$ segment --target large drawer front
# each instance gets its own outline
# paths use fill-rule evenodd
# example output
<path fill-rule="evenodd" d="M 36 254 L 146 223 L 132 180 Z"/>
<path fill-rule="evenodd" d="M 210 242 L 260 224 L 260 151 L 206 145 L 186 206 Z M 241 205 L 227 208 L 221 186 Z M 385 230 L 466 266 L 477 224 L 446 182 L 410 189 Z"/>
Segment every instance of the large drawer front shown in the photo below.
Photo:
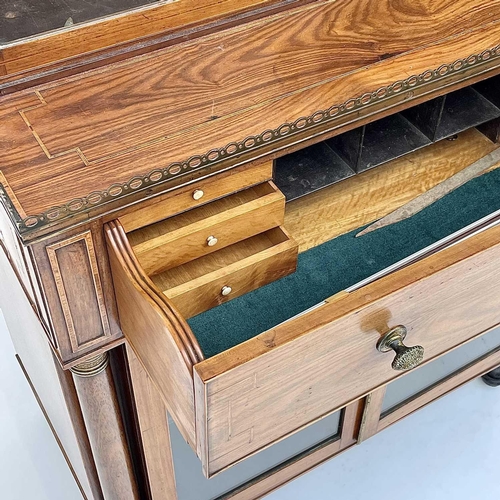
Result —
<path fill-rule="evenodd" d="M 379 338 L 391 328 L 400 324 L 408 328 L 407 345 L 424 345 L 426 362 L 484 332 L 500 323 L 500 227 L 497 226 L 352 293 L 346 294 L 307 314 L 279 326 L 229 351 L 195 365 L 195 389 L 198 453 L 202 460 L 206 475 L 211 476 L 236 462 L 309 424 L 399 376 L 390 366 L 394 355 L 377 352 L 376 345 Z"/>

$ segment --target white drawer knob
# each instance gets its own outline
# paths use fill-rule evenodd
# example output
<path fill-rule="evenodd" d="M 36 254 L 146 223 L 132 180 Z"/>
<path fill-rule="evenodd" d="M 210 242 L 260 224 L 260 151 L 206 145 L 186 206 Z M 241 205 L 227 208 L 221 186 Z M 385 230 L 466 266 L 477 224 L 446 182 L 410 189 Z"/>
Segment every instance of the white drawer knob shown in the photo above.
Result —
<path fill-rule="evenodd" d="M 217 244 L 218 240 L 217 238 L 213 236 L 209 236 L 206 241 L 208 246 L 211 247 L 215 246 Z"/>
<path fill-rule="evenodd" d="M 221 290 L 221 294 L 224 296 L 228 296 L 232 291 L 232 288 L 229 286 L 223 286 Z"/>
<path fill-rule="evenodd" d="M 200 200 L 204 195 L 204 191 L 200 189 L 196 189 L 193 193 L 192 196 L 194 200 Z"/>

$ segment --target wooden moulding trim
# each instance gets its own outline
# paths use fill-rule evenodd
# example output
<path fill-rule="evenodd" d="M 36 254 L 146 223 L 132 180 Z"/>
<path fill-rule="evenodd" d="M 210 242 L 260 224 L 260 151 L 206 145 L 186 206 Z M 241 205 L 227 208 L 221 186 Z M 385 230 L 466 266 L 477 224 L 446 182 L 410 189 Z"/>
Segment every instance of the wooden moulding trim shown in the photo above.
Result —
<path fill-rule="evenodd" d="M 0 200 L 6 207 L 20 234 L 24 238 L 45 228 L 54 227 L 61 222 L 82 214 L 160 185 L 168 181 L 196 171 L 203 171 L 210 167 L 219 166 L 235 167 L 269 155 L 287 147 L 299 144 L 313 137 L 319 137 L 348 123 L 358 121 L 360 117 L 376 113 L 394 106 L 404 101 L 410 106 L 411 101 L 436 90 L 436 83 L 440 82 L 440 90 L 457 82 L 452 80 L 458 75 L 462 75 L 464 81 L 475 77 L 479 74 L 498 69 L 500 65 L 500 44 L 481 52 L 440 66 L 392 83 L 346 101 L 298 118 L 292 122 L 284 123 L 273 130 L 265 130 L 259 135 L 247 137 L 239 141 L 234 141 L 221 148 L 212 148 L 204 154 L 197 154 L 181 162 L 176 162 L 161 169 L 156 169 L 143 176 L 135 176 L 125 183 L 116 183 L 103 191 L 95 191 L 84 197 L 74 199 L 62 205 L 54 207 L 40 214 L 22 217 L 15 208 L 6 191 L 0 186 Z"/>
<path fill-rule="evenodd" d="M 136 258 L 126 236 L 124 229 L 119 221 L 112 221 L 104 225 L 104 229 L 110 244 L 115 253 L 117 258 L 131 279 L 135 288 L 146 294 L 149 298 L 159 310 L 159 312 L 170 325 L 170 330 L 173 337 L 190 372 L 192 372 L 193 365 L 203 360 L 204 356 L 194 334 L 185 320 L 176 308 L 162 293 L 158 291 L 154 284 L 144 272 Z"/>
<path fill-rule="evenodd" d="M 360 443 L 374 435 L 378 430 L 380 415 L 386 391 L 386 386 L 383 386 L 375 390 L 367 395 L 358 437 L 358 443 Z"/>
<path fill-rule="evenodd" d="M 54 277 L 70 341 L 72 352 L 77 353 L 90 347 L 102 343 L 103 338 L 111 337 L 111 331 L 105 303 L 102 285 L 93 241 L 91 231 L 88 230 L 82 233 L 48 246 L 46 248 L 49 261 Z M 65 287 L 57 255 L 57 251 L 80 241 L 84 242 L 87 254 L 86 254 L 92 273 L 92 278 L 103 334 L 89 341 L 80 344 L 78 338 L 75 328 L 70 306 Z"/>

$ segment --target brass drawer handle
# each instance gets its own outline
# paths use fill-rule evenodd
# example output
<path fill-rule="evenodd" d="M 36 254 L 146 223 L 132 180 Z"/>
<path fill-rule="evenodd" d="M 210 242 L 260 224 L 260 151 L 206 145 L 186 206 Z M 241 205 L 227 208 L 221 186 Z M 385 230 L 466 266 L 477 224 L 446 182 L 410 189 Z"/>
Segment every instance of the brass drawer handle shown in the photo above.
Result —
<path fill-rule="evenodd" d="M 392 369 L 401 371 L 413 369 L 423 361 L 424 353 L 424 348 L 421 346 L 406 347 L 403 342 L 407 334 L 407 330 L 405 326 L 400 325 L 393 328 L 380 339 L 377 344 L 377 349 L 381 352 L 387 352 L 392 349 L 397 353 L 392 363 Z"/>
<path fill-rule="evenodd" d="M 193 199 L 196 200 L 196 201 L 201 199 L 204 195 L 204 191 L 200 189 L 196 189 L 192 194 Z"/>
<path fill-rule="evenodd" d="M 218 239 L 212 235 L 208 237 L 206 241 L 207 241 L 207 245 L 210 247 L 212 247 L 216 245 L 218 241 Z"/>

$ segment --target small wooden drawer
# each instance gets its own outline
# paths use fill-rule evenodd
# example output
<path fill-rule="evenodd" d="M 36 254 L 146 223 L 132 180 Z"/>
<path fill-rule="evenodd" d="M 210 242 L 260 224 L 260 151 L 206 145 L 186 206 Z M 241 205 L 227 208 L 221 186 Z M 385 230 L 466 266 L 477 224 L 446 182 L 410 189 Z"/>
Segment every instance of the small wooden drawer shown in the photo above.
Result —
<path fill-rule="evenodd" d="M 132 232 L 128 236 L 133 249 L 145 272 L 149 275 L 157 274 L 189 262 L 243 240 L 283 224 L 285 205 L 285 198 L 272 182 L 266 182 L 217 200 L 205 205 Z"/>
<path fill-rule="evenodd" d="M 275 228 L 195 260 L 152 277 L 154 283 L 177 307 L 184 317 L 188 318 L 278 279 L 296 270 L 298 246 L 283 228 Z"/>
<path fill-rule="evenodd" d="M 225 172 L 219 173 L 214 176 L 194 182 L 186 186 L 179 188 L 160 196 L 155 200 L 151 200 L 141 205 L 132 207 L 118 218 L 127 233 L 152 224 L 167 218 L 216 200 L 220 198 L 272 179 L 273 162 L 265 162 L 259 165 L 239 167 Z"/>

